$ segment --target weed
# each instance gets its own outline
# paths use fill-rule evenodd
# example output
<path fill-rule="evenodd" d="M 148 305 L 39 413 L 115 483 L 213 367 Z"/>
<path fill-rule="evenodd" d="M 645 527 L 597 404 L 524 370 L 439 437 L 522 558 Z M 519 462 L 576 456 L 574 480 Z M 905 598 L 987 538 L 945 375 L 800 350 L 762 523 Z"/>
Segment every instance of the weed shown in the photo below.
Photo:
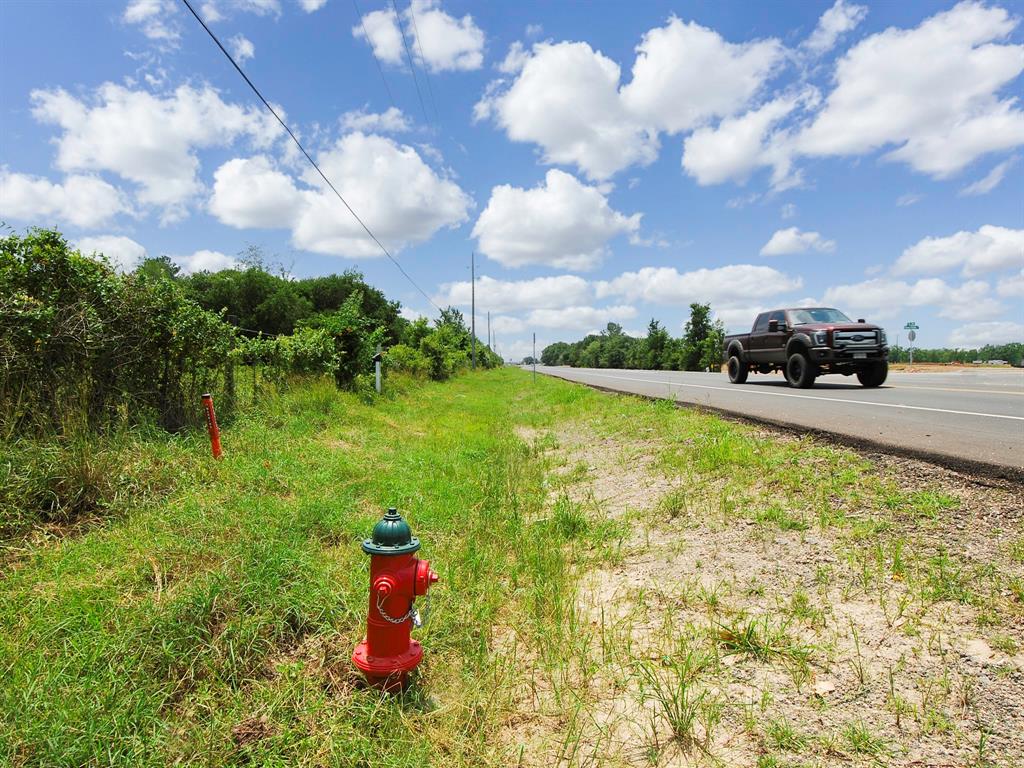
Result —
<path fill-rule="evenodd" d="M 769 743 L 778 749 L 791 752 L 800 752 L 807 746 L 807 737 L 797 731 L 791 722 L 785 718 L 770 721 L 765 730 L 765 736 Z"/>
<path fill-rule="evenodd" d="M 686 748 L 696 745 L 708 746 L 713 737 L 713 730 L 721 718 L 721 705 L 706 689 L 698 685 L 697 677 L 712 663 L 708 656 L 694 649 L 685 649 L 683 653 L 664 660 L 660 667 L 650 662 L 639 662 L 636 668 L 641 681 L 641 697 L 646 701 L 654 702 L 662 716 L 669 725 L 675 738 Z M 699 722 L 704 728 L 703 738 L 699 737 L 694 729 Z"/>
<path fill-rule="evenodd" d="M 562 495 L 556 500 L 551 520 L 553 528 L 562 539 L 569 540 L 576 539 L 588 531 L 590 527 L 589 521 L 581 506 L 573 501 L 566 495 Z"/>
<path fill-rule="evenodd" d="M 878 755 L 886 751 L 886 745 L 883 739 L 874 735 L 863 721 L 859 720 L 847 724 L 843 731 L 843 739 L 848 749 L 857 754 Z"/>
<path fill-rule="evenodd" d="M 745 619 L 739 618 L 730 624 L 718 624 L 717 638 L 722 647 L 729 653 L 747 654 L 761 661 L 767 661 L 777 658 L 804 662 L 808 660 L 811 654 L 811 649 L 792 640 L 787 633 L 787 624 L 775 626 L 765 614 L 759 618 L 755 617 Z"/>
<path fill-rule="evenodd" d="M 792 515 L 779 505 L 773 503 L 763 510 L 757 512 L 755 516 L 756 521 L 761 524 L 775 524 L 780 530 L 789 531 L 801 531 L 806 530 L 810 527 L 804 520 Z"/>

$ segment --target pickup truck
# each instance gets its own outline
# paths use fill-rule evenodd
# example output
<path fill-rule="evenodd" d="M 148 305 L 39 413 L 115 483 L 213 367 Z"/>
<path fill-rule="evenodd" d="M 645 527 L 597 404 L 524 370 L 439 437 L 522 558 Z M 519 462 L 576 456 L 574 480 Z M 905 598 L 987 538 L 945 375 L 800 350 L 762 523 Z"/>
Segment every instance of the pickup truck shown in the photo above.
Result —
<path fill-rule="evenodd" d="M 751 372 L 763 374 L 781 370 L 792 387 L 810 388 L 819 375 L 833 373 L 849 376 L 855 374 L 863 387 L 878 387 L 886 381 L 888 370 L 888 346 L 884 329 L 860 319 L 854 322 L 836 308 L 804 307 L 774 310 L 758 314 L 750 333 L 725 336 L 724 351 L 729 381 L 738 384 L 744 383 Z"/>

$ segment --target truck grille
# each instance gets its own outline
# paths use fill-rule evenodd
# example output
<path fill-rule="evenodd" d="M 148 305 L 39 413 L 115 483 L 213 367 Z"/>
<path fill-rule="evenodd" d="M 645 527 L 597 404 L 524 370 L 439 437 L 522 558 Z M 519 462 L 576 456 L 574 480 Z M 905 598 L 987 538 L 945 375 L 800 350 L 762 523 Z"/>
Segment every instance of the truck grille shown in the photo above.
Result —
<path fill-rule="evenodd" d="M 874 347 L 878 345 L 877 331 L 871 330 L 869 331 L 835 331 L 833 336 L 834 342 L 836 348 L 850 349 Z"/>

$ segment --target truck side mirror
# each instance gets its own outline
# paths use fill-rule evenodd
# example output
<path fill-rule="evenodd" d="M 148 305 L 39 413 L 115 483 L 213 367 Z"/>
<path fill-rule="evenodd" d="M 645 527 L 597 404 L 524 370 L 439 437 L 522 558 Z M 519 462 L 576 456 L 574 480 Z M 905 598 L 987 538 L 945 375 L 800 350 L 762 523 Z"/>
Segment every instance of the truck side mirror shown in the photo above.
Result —
<path fill-rule="evenodd" d="M 768 331 L 773 333 L 779 331 L 779 323 L 777 319 L 773 319 L 768 321 Z"/>
<path fill-rule="evenodd" d="M 860 318 L 856 321 L 861 324 L 862 324 L 866 323 L 866 320 L 864 318 Z"/>

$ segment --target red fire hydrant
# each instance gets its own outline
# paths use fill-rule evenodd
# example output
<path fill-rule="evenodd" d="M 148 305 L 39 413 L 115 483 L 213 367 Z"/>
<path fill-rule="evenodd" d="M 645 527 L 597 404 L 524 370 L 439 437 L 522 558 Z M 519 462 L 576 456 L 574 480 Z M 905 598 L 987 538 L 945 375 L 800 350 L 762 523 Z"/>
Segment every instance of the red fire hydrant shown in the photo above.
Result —
<path fill-rule="evenodd" d="M 419 625 L 414 603 L 416 596 L 426 595 L 430 586 L 438 580 L 437 574 L 430 569 L 429 562 L 415 558 L 414 553 L 420 549 L 420 540 L 413 536 L 409 525 L 393 507 L 374 527 L 371 538 L 363 541 L 362 548 L 371 558 L 369 605 L 366 638 L 353 650 L 352 661 L 364 674 L 370 684 L 386 691 L 399 690 L 405 686 L 408 675 L 422 660 L 423 650 L 419 642 L 410 638 L 414 622 Z"/>

